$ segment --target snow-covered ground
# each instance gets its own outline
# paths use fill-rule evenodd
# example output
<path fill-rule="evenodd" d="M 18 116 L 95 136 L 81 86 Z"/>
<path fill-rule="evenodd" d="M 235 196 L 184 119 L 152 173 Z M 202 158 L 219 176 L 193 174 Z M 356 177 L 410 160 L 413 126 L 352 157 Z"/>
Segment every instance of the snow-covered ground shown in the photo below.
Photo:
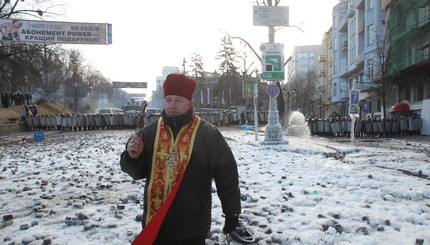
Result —
<path fill-rule="evenodd" d="M 340 143 L 324 141 L 308 137 L 286 137 L 290 144 L 278 145 L 263 145 L 254 140 L 254 131 L 237 129 L 238 130 L 222 130 L 235 155 L 239 167 L 241 192 L 243 201 L 241 219 L 256 238 L 258 244 L 430 244 L 430 178 L 430 167 L 429 156 L 422 152 L 374 147 L 354 146 L 346 142 Z M 46 135 L 44 141 L 6 144 L 0 145 L 0 244 L 130 244 L 141 229 L 141 224 L 135 219 L 142 211 L 142 196 L 144 181 L 134 181 L 119 169 L 119 157 L 132 130 L 115 131 L 92 131 L 61 133 Z M 218 244 L 219 234 L 224 223 L 219 200 L 214 192 L 212 229 L 206 244 Z M 264 140 L 264 132 L 259 138 Z"/>

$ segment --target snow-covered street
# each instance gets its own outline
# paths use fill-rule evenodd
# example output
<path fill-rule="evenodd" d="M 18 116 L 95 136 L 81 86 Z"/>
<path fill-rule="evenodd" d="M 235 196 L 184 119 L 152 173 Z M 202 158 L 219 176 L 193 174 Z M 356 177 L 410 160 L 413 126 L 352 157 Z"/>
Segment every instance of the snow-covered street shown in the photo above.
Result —
<path fill-rule="evenodd" d="M 257 239 L 256 244 L 430 244 L 430 162 L 428 151 L 414 151 L 402 146 L 402 141 L 394 142 L 396 147 L 353 145 L 347 142 L 337 142 L 308 137 L 286 137 L 290 144 L 278 145 L 262 145 L 254 140 L 254 131 L 237 129 L 227 130 L 220 128 L 232 149 L 238 163 L 242 196 L 242 210 L 241 219 Z M 48 134 L 43 142 L 30 141 L 0 145 L 0 214 L 2 218 L 0 225 L 0 244 L 130 244 L 141 229 L 141 223 L 135 219 L 142 213 L 143 187 L 144 181 L 134 181 L 119 169 L 119 157 L 132 130 L 90 131 Z M 207 239 L 207 244 L 218 244 L 218 238 L 224 224 L 219 201 L 214 191 L 212 229 Z M 421 144 L 422 149 L 429 149 L 430 145 Z M 264 139 L 264 133 L 260 133 L 260 139 Z"/>

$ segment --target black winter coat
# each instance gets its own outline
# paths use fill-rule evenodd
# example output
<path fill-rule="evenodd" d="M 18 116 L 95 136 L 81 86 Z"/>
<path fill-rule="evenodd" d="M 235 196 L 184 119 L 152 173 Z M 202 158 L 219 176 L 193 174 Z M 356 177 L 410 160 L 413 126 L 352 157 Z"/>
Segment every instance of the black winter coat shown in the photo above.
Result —
<path fill-rule="evenodd" d="M 229 146 L 221 134 L 215 126 L 204 120 L 202 120 L 195 138 L 194 148 L 183 180 L 175 198 L 168 212 L 160 229 L 158 236 L 171 240 L 177 240 L 205 236 L 209 232 L 211 224 L 212 190 L 212 178 L 215 182 L 218 196 L 221 201 L 223 214 L 239 214 L 241 209 L 240 204 L 240 192 L 238 182 L 238 174 L 236 162 Z M 152 159 L 157 123 L 156 121 L 147 125 L 143 130 L 144 151 L 137 160 L 130 157 L 127 151 L 122 152 L 120 163 L 121 169 L 135 179 L 147 178 L 146 183 L 150 183 Z M 163 117 L 166 125 L 171 127 L 175 137 L 181 127 L 189 122 L 194 117 L 191 109 L 187 114 L 174 118 L 169 118 L 162 112 Z M 144 198 L 144 205 L 143 226 L 145 226 L 145 214 L 147 202 L 147 185 L 145 185 Z"/>

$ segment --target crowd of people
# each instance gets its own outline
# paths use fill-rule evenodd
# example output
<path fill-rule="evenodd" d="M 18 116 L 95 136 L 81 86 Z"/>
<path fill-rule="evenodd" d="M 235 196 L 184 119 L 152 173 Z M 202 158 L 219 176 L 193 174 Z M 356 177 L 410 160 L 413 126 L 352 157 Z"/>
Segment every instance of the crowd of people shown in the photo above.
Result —
<path fill-rule="evenodd" d="M 354 126 L 354 137 L 391 137 L 398 136 L 419 135 L 421 132 L 422 124 L 422 120 L 418 114 L 411 114 L 409 115 L 404 115 L 397 117 L 375 118 L 370 117 L 366 119 L 356 120 Z M 338 117 L 334 118 L 328 118 L 324 119 L 318 118 L 310 118 L 307 120 L 310 131 L 312 135 L 333 136 L 351 136 L 352 120 L 348 117 Z"/>
<path fill-rule="evenodd" d="M 22 105 L 29 105 L 33 103 L 32 100 L 32 94 L 30 93 L 26 93 L 24 94 L 18 91 L 18 92 L 13 93 L 5 92 L 1 92 L 1 100 L 0 105 L 5 108 L 8 108 L 9 106 Z"/>

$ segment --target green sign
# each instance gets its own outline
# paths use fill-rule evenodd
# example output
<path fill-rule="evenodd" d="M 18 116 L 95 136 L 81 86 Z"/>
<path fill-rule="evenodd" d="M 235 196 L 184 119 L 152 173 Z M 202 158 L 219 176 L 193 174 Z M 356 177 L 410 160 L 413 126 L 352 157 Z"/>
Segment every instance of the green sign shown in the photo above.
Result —
<path fill-rule="evenodd" d="M 243 89 L 244 97 L 247 98 L 252 98 L 253 96 L 254 82 L 252 81 L 244 81 L 243 84 Z"/>
<path fill-rule="evenodd" d="M 284 80 L 285 77 L 284 72 L 284 57 L 283 53 L 263 53 L 262 57 L 263 63 L 263 67 L 261 77 L 262 78 L 266 80 Z"/>
<path fill-rule="evenodd" d="M 265 80 L 283 80 L 285 79 L 284 72 L 263 72 L 260 77 Z"/>

